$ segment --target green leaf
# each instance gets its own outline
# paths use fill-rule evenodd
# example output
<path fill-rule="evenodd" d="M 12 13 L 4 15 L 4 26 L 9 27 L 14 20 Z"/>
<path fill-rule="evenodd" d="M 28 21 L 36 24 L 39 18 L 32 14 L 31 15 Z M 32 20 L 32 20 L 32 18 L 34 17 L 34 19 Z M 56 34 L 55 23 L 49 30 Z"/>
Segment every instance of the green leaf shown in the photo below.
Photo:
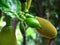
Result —
<path fill-rule="evenodd" d="M 9 11 L 17 12 L 15 13 L 19 14 L 21 10 L 21 2 L 20 4 L 19 0 L 0 0 L 0 10 L 1 10 L 5 13 L 6 13 L 12 17 L 16 17 L 10 12 Z"/>
<path fill-rule="evenodd" d="M 26 35 L 29 36 L 31 36 L 34 40 L 36 37 L 36 30 L 34 28 L 28 27 L 26 31 Z"/>

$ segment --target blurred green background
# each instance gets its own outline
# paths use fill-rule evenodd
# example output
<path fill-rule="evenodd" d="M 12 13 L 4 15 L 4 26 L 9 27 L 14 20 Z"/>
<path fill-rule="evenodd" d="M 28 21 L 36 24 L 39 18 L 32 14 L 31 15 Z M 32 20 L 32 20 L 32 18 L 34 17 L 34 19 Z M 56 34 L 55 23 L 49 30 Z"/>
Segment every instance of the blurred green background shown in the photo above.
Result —
<path fill-rule="evenodd" d="M 56 28 L 58 33 L 55 39 L 51 39 L 51 40 L 47 39 L 47 38 L 39 34 L 35 29 L 30 27 L 26 29 L 26 45 L 60 45 L 60 0 L 32 0 L 32 4 L 31 4 L 31 7 L 30 7 L 29 12 L 31 15 L 34 15 L 34 16 L 39 16 L 43 18 L 44 18 L 50 21 Z M 0 25 L 4 25 L 1 23 L 5 21 L 8 20 L 7 22 L 8 23 L 8 25 L 12 23 L 12 26 L 14 26 L 14 29 L 15 29 L 15 34 L 16 34 L 17 41 L 18 45 L 22 45 L 22 42 L 23 42 L 23 37 L 21 32 L 19 28 L 19 24 L 20 22 L 18 22 L 17 18 L 16 19 L 13 13 L 10 12 L 8 11 L 10 10 L 18 14 L 19 15 L 20 14 L 19 12 L 20 12 L 21 9 L 21 2 L 19 2 L 19 0 L 2 0 L 0 1 L 0 20 L 2 15 L 5 16 L 6 18 L 4 18 L 4 20 L 2 19 L 2 22 L 0 22 Z M 8 18 L 7 18 L 8 17 Z M 9 20 L 8 19 L 9 19 Z M 12 21 L 11 21 L 12 20 Z"/>

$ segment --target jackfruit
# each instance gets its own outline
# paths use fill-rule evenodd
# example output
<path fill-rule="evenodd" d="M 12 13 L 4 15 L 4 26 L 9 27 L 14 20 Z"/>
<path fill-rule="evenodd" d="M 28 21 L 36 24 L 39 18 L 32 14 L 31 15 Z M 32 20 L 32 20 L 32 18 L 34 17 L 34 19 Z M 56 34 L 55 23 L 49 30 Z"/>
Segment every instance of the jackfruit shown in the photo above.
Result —
<path fill-rule="evenodd" d="M 50 39 L 53 38 L 55 38 L 57 34 L 57 29 L 53 26 L 55 25 L 51 24 L 51 22 L 43 18 L 37 16 L 36 18 L 39 22 L 41 26 L 41 28 L 36 28 L 37 31 L 44 36 Z"/>
<path fill-rule="evenodd" d="M 13 31 L 12 27 L 8 26 L 9 27 L 5 27 L 1 29 L 0 34 L 0 45 L 17 45 L 16 37 L 14 33 L 14 29 Z"/>
<path fill-rule="evenodd" d="M 37 22 L 39 21 L 34 18 L 26 18 L 25 21 L 27 24 L 29 26 L 34 28 L 37 27 L 41 28 L 41 26 L 39 22 Z"/>

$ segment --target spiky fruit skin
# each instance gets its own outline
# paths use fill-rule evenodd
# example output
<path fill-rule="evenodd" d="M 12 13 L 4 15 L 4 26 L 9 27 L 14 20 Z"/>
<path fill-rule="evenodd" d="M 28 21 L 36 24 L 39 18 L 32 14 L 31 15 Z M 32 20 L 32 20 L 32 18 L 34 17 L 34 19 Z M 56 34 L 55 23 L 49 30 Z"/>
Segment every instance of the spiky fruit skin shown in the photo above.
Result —
<path fill-rule="evenodd" d="M 36 28 L 39 33 L 46 37 L 52 39 L 50 38 L 55 38 L 57 34 L 57 32 L 56 28 L 51 24 L 52 23 L 47 20 L 40 17 L 36 17 L 36 18 L 39 22 L 41 26 L 41 28 Z"/>
<path fill-rule="evenodd" d="M 12 28 L 13 27 L 8 26 L 10 27 L 6 27 L 2 28 L 2 30 L 0 32 L 0 45 L 17 45 L 17 43 L 14 31 Z"/>

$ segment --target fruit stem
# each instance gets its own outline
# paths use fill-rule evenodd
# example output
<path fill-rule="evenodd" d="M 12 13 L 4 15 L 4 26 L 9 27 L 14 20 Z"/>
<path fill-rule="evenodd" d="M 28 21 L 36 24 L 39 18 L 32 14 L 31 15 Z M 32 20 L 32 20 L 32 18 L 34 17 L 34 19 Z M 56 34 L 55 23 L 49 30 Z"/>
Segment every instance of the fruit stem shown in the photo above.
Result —
<path fill-rule="evenodd" d="M 14 15 L 20 20 L 18 21 L 23 21 L 23 19 L 19 17 L 19 16 L 16 12 L 10 11 L 8 12 L 10 12 Z"/>
<path fill-rule="evenodd" d="M 24 22 L 21 21 L 20 24 L 20 30 L 22 34 L 23 38 L 23 43 L 21 44 L 26 45 L 26 32 L 25 31 L 26 29 L 24 25 L 25 25 Z"/>
<path fill-rule="evenodd" d="M 0 20 L 0 22 L 3 22 L 4 16 L 2 16 Z"/>

